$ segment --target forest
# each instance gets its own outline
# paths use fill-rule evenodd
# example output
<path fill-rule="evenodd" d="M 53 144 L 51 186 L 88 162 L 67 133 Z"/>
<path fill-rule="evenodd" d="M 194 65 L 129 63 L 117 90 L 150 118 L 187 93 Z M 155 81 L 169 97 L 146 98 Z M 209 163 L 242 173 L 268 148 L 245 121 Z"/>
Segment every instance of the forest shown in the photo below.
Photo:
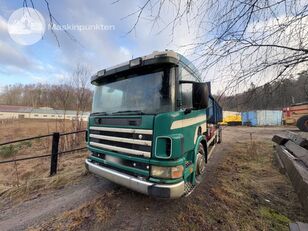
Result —
<path fill-rule="evenodd" d="M 75 88 L 66 84 L 58 84 L 54 85 L 48 84 L 15 84 L 11 85 L 5 86 L 0 96 L 0 104 L 11 105 L 29 106 L 37 108 L 40 107 L 50 107 L 56 109 L 72 110 L 76 110 L 78 96 L 80 92 Z M 85 111 L 91 111 L 92 91 L 89 89 L 84 89 L 84 96 L 81 98 L 85 101 L 84 103 L 85 107 Z"/>
<path fill-rule="evenodd" d="M 74 78 L 73 84 L 66 83 L 62 84 L 18 84 L 5 86 L 0 95 L 0 104 L 11 105 L 18 105 L 36 107 L 50 107 L 55 109 L 74 110 L 81 106 L 83 111 L 90 111 L 93 92 L 88 84 L 84 84 L 82 80 L 80 85 L 75 83 L 80 78 Z M 303 71 L 293 78 L 280 79 L 269 83 L 259 87 L 257 87 L 252 83 L 248 90 L 239 94 L 229 96 L 223 95 L 215 95 L 216 98 L 222 106 L 224 110 L 235 111 L 241 111 L 265 109 L 281 109 L 292 104 L 308 101 L 308 71 Z"/>
<path fill-rule="evenodd" d="M 28 106 L 36 108 L 41 107 L 50 107 L 56 109 L 83 111 L 91 111 L 92 97 L 93 93 L 90 87 L 90 79 L 89 81 L 90 71 L 87 66 L 81 65 L 77 65 L 71 75 L 60 83 L 56 84 L 39 83 L 35 84 L 18 84 L 8 85 L 3 88 L 0 93 L 0 104 L 9 105 Z"/>
<path fill-rule="evenodd" d="M 280 110 L 284 107 L 288 106 L 292 104 L 308 101 L 308 71 L 301 71 L 297 76 L 293 77 L 276 80 L 259 87 L 257 87 L 251 82 L 250 88 L 246 91 L 242 93 L 230 96 L 222 95 L 215 96 L 220 103 L 224 110 L 233 111 L 263 110 L 276 110 L 274 109 Z"/>

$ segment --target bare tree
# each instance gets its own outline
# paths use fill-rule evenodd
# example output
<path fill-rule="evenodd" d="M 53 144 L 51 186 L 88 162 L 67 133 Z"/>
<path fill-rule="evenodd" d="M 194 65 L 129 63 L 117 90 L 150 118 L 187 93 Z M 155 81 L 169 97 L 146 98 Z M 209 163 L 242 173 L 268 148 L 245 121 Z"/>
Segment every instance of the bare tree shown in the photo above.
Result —
<path fill-rule="evenodd" d="M 135 22 L 127 33 L 136 30 L 141 19 L 152 20 L 153 25 L 159 25 L 160 30 L 170 30 L 172 38 L 177 27 L 185 23 L 188 28 L 196 27 L 195 40 L 184 46 L 194 56 L 199 68 L 203 71 L 207 71 L 212 68 L 223 67 L 220 74 L 220 79 L 229 78 L 228 88 L 237 87 L 243 83 L 249 84 L 253 80 L 262 84 L 268 81 L 289 77 L 291 73 L 301 70 L 301 65 L 306 64 L 308 57 L 308 26 L 308 2 L 301 0 L 245 0 L 241 1 L 233 0 L 189 0 L 185 1 L 165 0 L 143 0 L 137 10 L 126 17 L 135 17 Z M 116 1 L 116 4 L 121 4 L 121 1 Z M 163 10 L 169 14 L 162 14 Z M 266 80 L 261 79 L 266 76 Z"/>
<path fill-rule="evenodd" d="M 279 79 L 288 78 L 292 73 L 301 71 L 308 59 L 308 26 L 308 3 L 304 0 L 245 0 L 241 1 L 233 0 L 140 0 L 140 6 L 125 18 L 134 18 L 134 22 L 127 32 L 130 33 L 136 30 L 140 21 L 145 19 L 152 21 L 153 27 L 159 28 L 158 31 L 169 30 L 173 41 L 177 27 L 186 25 L 189 30 L 194 28 L 195 39 L 184 46 L 189 53 L 193 55 L 196 64 L 203 73 L 207 73 L 214 68 L 219 72 L 219 80 L 226 79 L 228 83 L 224 84 L 231 90 L 235 89 L 242 84 L 249 85 L 252 81 L 260 85 Z M 48 0 L 44 0 L 49 17 L 49 23 L 53 25 L 58 22 L 53 14 Z M 24 0 L 22 5 L 34 7 L 33 0 Z M 115 0 L 113 4 L 121 4 L 122 0 Z M 71 39 L 77 41 L 70 34 L 66 32 Z M 56 34 L 52 31 L 57 39 Z"/>
<path fill-rule="evenodd" d="M 88 66 L 84 65 L 78 64 L 72 74 L 72 75 L 69 80 L 70 84 L 69 84 L 73 90 L 73 96 L 75 103 L 76 117 L 74 121 L 74 126 L 75 130 L 79 130 L 82 129 L 84 120 L 83 122 L 83 116 L 84 114 L 91 104 L 92 96 L 92 92 L 88 89 L 90 89 L 90 80 L 91 72 Z"/>
<path fill-rule="evenodd" d="M 71 130 L 77 131 L 81 130 L 85 128 L 85 122 L 83 118 L 84 113 L 89 109 L 92 99 L 92 93 L 90 89 L 90 69 L 84 65 L 78 64 L 75 69 L 70 76 L 63 81 L 61 85 L 59 85 L 55 92 L 55 97 L 62 107 L 64 112 L 63 119 L 60 125 L 62 127 L 61 130 L 66 131 L 67 118 L 66 117 L 68 107 L 73 104 L 74 106 L 73 108 L 76 114 L 71 116 L 70 118 L 72 122 L 71 126 L 69 126 Z M 64 137 L 60 146 L 62 150 L 79 146 L 82 142 L 84 136 L 79 134 L 75 134 L 73 135 Z"/>

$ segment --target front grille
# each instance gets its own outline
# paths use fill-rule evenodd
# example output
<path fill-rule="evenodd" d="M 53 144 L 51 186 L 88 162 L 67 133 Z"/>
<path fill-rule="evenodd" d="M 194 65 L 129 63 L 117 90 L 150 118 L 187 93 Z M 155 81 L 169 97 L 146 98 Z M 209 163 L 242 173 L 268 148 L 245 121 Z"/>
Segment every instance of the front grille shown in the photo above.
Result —
<path fill-rule="evenodd" d="M 142 170 L 149 171 L 149 164 L 147 163 L 138 162 L 130 160 L 115 158 L 117 157 L 111 157 L 112 159 L 116 159 L 116 163 L 129 167 L 130 167 Z M 92 155 L 93 156 L 97 158 L 99 158 L 103 160 L 108 160 L 108 156 L 107 159 L 105 154 L 93 152 Z M 119 171 L 121 170 L 118 168 L 114 168 Z M 128 172 L 127 170 L 126 174 Z"/>
<path fill-rule="evenodd" d="M 121 126 L 140 126 L 142 121 L 141 118 L 95 118 L 95 125 L 102 125 Z"/>
<path fill-rule="evenodd" d="M 108 145 L 120 147 L 127 148 L 135 150 L 139 150 L 149 152 L 151 152 L 151 147 L 149 146 L 128 143 L 115 141 L 101 139 L 99 138 L 91 138 L 90 136 L 90 142 L 94 142 Z"/>
<path fill-rule="evenodd" d="M 90 134 L 104 135 L 106 136 L 117 137 L 126 138 L 135 139 L 139 139 L 139 134 L 135 133 L 124 133 L 109 131 L 108 131 L 90 130 Z M 152 135 L 142 134 L 142 140 L 146 140 L 151 141 L 152 139 Z"/>
<path fill-rule="evenodd" d="M 116 152 L 123 154 L 142 156 L 149 158 L 151 156 L 152 136 L 152 130 L 138 129 L 119 128 L 103 127 L 97 127 L 91 126 L 89 134 L 90 141 L 90 145 L 99 148 L 105 149 L 109 151 Z"/>

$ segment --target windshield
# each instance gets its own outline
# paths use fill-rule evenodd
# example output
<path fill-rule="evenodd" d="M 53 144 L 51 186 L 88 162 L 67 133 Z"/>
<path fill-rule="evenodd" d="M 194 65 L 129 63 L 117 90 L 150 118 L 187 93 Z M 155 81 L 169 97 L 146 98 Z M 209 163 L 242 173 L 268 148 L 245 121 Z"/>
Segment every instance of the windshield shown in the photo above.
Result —
<path fill-rule="evenodd" d="M 167 69 L 157 70 L 154 72 L 138 75 L 117 77 L 118 81 L 111 82 L 97 86 L 96 86 L 94 95 L 92 111 L 94 113 L 105 113 L 109 114 L 116 113 L 131 113 L 154 114 L 162 112 L 167 112 L 173 110 L 174 87 L 171 86 L 175 79 L 170 77 L 175 75 L 172 67 Z"/>

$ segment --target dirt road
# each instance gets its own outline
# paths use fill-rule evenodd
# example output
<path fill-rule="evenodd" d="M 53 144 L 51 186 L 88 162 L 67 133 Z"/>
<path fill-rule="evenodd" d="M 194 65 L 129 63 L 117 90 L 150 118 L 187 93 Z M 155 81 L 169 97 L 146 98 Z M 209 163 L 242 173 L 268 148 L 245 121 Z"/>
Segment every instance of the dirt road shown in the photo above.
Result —
<path fill-rule="evenodd" d="M 54 190 L 45 195 L 38 195 L 30 200 L 12 207 L 8 203 L 0 212 L 0 224 L 1 230 L 23 230 L 28 228 L 32 230 L 117 230 L 121 229 L 128 230 L 171 229 L 180 229 L 184 230 L 189 227 L 196 230 L 200 229 L 237 230 L 241 228 L 234 217 L 238 212 L 237 204 L 229 203 L 227 198 L 222 195 L 233 197 L 232 192 L 224 192 L 224 183 L 230 181 L 222 181 L 220 178 L 223 171 L 235 171 L 233 176 L 227 176 L 233 181 L 234 176 L 241 173 L 241 168 L 237 163 L 225 157 L 236 151 L 234 144 L 238 143 L 243 144 L 252 140 L 256 142 L 268 142 L 274 134 L 283 133 L 284 128 L 258 128 L 226 127 L 223 132 L 223 143 L 217 146 L 208 164 L 205 178 L 202 184 L 188 197 L 175 200 L 160 200 L 136 193 L 91 175 L 86 176 L 76 184 L 68 186 L 60 190 Z M 271 180 L 274 176 L 279 179 L 279 187 L 288 194 L 288 200 L 294 204 L 294 216 L 297 216 L 301 209 L 294 195 L 286 177 L 282 176 L 271 167 L 268 174 Z M 249 199 L 254 201 L 262 195 L 256 192 L 249 195 Z M 242 182 L 239 176 L 236 185 L 242 185 L 245 189 L 246 179 Z M 227 213 L 236 221 L 228 221 Z M 230 170 L 225 170 L 230 165 L 236 166 Z M 237 200 L 244 196 L 236 193 Z M 216 215 L 224 210 L 227 214 Z M 268 161 L 271 165 L 270 152 Z M 276 195 L 275 188 L 271 193 Z M 255 229 L 262 229 L 262 227 L 255 227 Z M 263 169 L 260 175 L 265 174 Z M 288 208 L 291 214 L 292 209 Z"/>
<path fill-rule="evenodd" d="M 54 191 L 49 194 L 43 196 L 35 195 L 33 199 L 13 207 L 9 208 L 9 203 L 5 208 L 1 209 L 0 220 L 0 224 L 1 230 L 23 230 L 30 226 L 63 212 L 74 208 L 105 191 L 112 189 L 114 185 L 105 180 L 89 175 L 76 185 L 71 185 L 60 190 Z"/>

